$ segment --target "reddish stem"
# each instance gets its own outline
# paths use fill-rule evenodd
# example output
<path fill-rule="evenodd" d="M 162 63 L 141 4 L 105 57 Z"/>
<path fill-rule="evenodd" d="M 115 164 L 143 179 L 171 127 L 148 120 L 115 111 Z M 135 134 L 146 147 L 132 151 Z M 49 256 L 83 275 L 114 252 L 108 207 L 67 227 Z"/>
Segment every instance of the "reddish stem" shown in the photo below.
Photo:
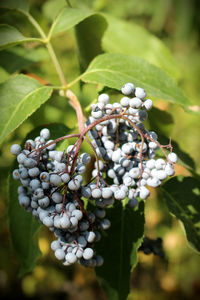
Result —
<path fill-rule="evenodd" d="M 72 91 L 68 89 L 67 91 L 66 89 L 66 97 L 70 99 L 70 102 L 69 102 L 71 106 L 75 109 L 78 121 L 79 131 L 80 135 L 84 130 L 85 117 L 84 117 L 82 109 L 80 104 L 76 96 Z"/>

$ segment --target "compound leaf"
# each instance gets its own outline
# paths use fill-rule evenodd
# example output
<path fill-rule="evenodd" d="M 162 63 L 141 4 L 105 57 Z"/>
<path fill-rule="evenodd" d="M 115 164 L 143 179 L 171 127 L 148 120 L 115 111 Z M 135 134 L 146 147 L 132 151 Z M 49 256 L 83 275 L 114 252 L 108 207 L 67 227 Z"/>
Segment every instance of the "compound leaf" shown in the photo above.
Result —
<path fill-rule="evenodd" d="M 101 84 L 115 89 L 120 90 L 123 85 L 127 82 L 133 82 L 135 86 L 139 86 L 147 90 L 148 97 L 153 97 L 163 99 L 170 102 L 180 105 L 187 109 L 190 104 L 189 100 L 185 97 L 181 90 L 171 78 L 163 71 L 155 66 L 140 58 L 133 56 L 122 54 L 117 54 L 102 54 L 96 57 L 91 63 L 87 69 L 85 73 L 82 74 L 81 79 L 86 82 Z"/>
<path fill-rule="evenodd" d="M 37 81 L 28 77 L 24 75 L 17 75 L 0 84 L 0 103 L 1 107 L 0 128 L 0 144 L 4 139 L 4 138 L 20 125 L 23 121 L 40 107 L 44 103 L 50 98 L 52 91 L 52 87 L 43 86 Z"/>
<path fill-rule="evenodd" d="M 138 207 L 134 209 L 126 207 L 123 207 L 121 202 L 117 202 L 112 208 L 107 209 L 106 215 L 111 222 L 111 227 L 102 237 L 101 241 L 97 245 L 97 252 L 104 257 L 104 263 L 102 267 L 96 268 L 96 273 L 100 284 L 104 289 L 109 300 L 125 300 L 129 292 L 130 277 L 131 271 L 137 264 L 137 251 L 142 241 L 144 232 L 144 203 L 140 202 Z"/>
<path fill-rule="evenodd" d="M 188 238 L 189 243 L 196 251 L 200 252 L 200 213 L 199 215 L 200 209 L 200 181 L 192 177 L 187 177 L 183 178 L 183 176 L 177 176 L 167 181 L 161 188 L 164 194 L 164 197 L 166 201 L 169 211 L 179 219 L 183 224 L 185 229 L 187 240 Z"/>
<path fill-rule="evenodd" d="M 18 44 L 23 44 L 21 43 L 36 41 L 41 42 L 41 39 L 36 38 L 32 38 L 26 37 L 14 27 L 6 24 L 0 24 L 0 50 L 14 46 Z"/>

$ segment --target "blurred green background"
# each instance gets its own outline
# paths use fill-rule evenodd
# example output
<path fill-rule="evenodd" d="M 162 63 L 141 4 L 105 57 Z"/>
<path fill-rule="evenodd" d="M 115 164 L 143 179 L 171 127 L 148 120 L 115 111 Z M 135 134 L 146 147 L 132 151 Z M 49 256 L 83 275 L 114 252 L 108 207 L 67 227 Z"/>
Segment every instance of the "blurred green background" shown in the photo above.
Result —
<path fill-rule="evenodd" d="M 91 300 L 95 299 L 102 300 L 106 298 L 96 279 L 94 270 L 82 268 L 78 265 L 66 268 L 61 265 L 53 256 L 50 246 L 52 234 L 43 227 L 38 234 L 39 238 L 39 244 L 42 254 L 33 273 L 27 275 L 23 278 L 18 278 L 17 274 L 19 267 L 10 242 L 7 218 L 7 179 L 13 159 L 9 152 L 10 144 L 15 143 L 21 143 L 28 132 L 36 126 L 53 122 L 62 122 L 71 128 L 76 122 L 75 114 L 68 104 L 58 94 L 54 94 L 52 98 L 27 120 L 12 134 L 7 138 L 1 148 L 0 167 L 1 167 L 0 178 L 1 182 L 0 190 L 0 299 L 12 299 L 17 296 L 23 299 L 71 299 L 76 300 L 87 299 Z M 144 300 L 159 299 L 199 299 L 200 291 L 200 257 L 188 247 L 185 236 L 180 223 L 167 213 L 167 209 L 159 194 L 152 190 L 151 196 L 146 205 L 146 235 L 152 238 L 163 237 L 163 244 L 166 255 L 165 259 L 149 255 L 139 254 L 139 264 L 133 272 L 131 280 L 131 293 L 128 299 Z M 196 0 L 104 0 L 85 0 L 79 1 L 79 6 L 88 5 L 95 10 L 109 13 L 113 15 L 138 24 L 142 26 L 162 40 L 165 45 L 171 50 L 180 69 L 179 83 L 186 95 L 190 99 L 194 106 L 200 105 L 199 95 L 200 61 L 200 2 Z M 200 153 L 199 116 L 194 114 L 187 114 L 178 106 L 157 100 L 155 105 L 162 110 L 169 112 L 173 117 L 174 123 L 167 126 L 163 129 L 171 138 L 176 140 L 182 149 L 193 157 L 196 163 L 198 173 L 200 169 Z M 73 80 L 79 73 L 79 69 L 76 46 L 73 29 L 54 38 L 53 43 L 65 73 L 68 81 Z M 16 48 L 21 57 L 22 70 L 26 73 L 36 74 L 48 82 L 58 85 L 58 78 L 46 52 L 32 44 L 28 44 L 26 49 L 35 48 L 36 63 L 30 64 L 29 58 L 25 56 L 22 48 Z M 31 11 L 47 33 L 52 18 L 55 13 L 55 0 L 51 1 L 33 0 Z M 26 19 L 17 14 L 8 15 L 4 13 L 0 19 L 1 23 L 15 24 L 26 35 L 36 34 L 34 30 L 28 23 Z M 78 83 L 75 90 L 84 108 L 96 97 L 96 87 L 88 85 L 83 87 L 81 92 Z M 0 81 L 6 80 L 13 71 L 4 67 L 4 60 L 0 55 Z M 182 167 L 177 167 L 177 174 L 189 175 L 188 171 Z M 9 59 L 9 53 L 12 49 L 7 52 L 7 59 Z M 60 3 L 65 1 L 56 1 Z"/>

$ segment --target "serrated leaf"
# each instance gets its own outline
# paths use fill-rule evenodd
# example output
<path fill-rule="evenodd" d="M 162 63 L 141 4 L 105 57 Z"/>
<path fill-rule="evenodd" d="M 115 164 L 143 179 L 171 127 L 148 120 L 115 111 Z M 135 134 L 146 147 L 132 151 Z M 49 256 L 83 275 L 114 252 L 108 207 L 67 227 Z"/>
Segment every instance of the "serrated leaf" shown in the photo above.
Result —
<path fill-rule="evenodd" d="M 42 42 L 42 40 L 38 38 L 32 38 L 26 37 L 14 27 L 6 24 L 0 24 L 0 50 L 1 50 L 20 44 L 27 42 L 31 42 L 35 41 Z"/>
<path fill-rule="evenodd" d="M 180 78 L 180 72 L 176 62 L 169 50 L 163 43 L 160 39 L 148 32 L 146 29 L 139 25 L 132 22 L 128 21 L 121 20 L 112 16 L 108 14 L 103 14 L 108 22 L 108 27 L 103 37 L 102 44 L 104 50 L 109 53 L 120 53 L 132 55 L 135 55 L 146 60 L 150 63 L 155 65 L 161 68 L 171 75 L 172 77 L 176 78 Z"/>
<path fill-rule="evenodd" d="M 107 23 L 104 17 L 98 14 L 96 14 L 87 18 L 81 22 L 75 27 L 76 37 L 78 48 L 79 60 L 81 72 L 85 71 L 89 64 L 95 56 L 96 56 L 103 52 L 101 45 L 101 40 L 105 30 L 107 27 Z"/>
<path fill-rule="evenodd" d="M 32 64 L 48 59 L 49 57 L 47 50 L 44 48 L 28 49 L 18 46 L 20 47 L 15 47 L 1 51 L 0 54 L 0 66 L 10 74 L 12 74 L 17 71 L 21 70 Z"/>
<path fill-rule="evenodd" d="M 14 180 L 10 174 L 8 183 L 9 191 L 9 201 L 8 214 L 9 220 L 10 236 L 12 241 L 13 247 L 17 257 L 20 264 L 20 276 L 22 276 L 30 271 L 34 268 L 36 260 L 40 254 L 41 254 L 35 239 L 35 234 L 41 225 L 32 217 L 31 213 L 26 212 L 19 204 L 18 200 L 17 187 L 19 186 L 18 182 L 14 181 Z M 14 170 L 17 166 L 16 161 L 12 168 Z"/>
<path fill-rule="evenodd" d="M 65 31 L 71 28 L 76 25 L 82 21 L 86 18 L 93 14 L 92 12 L 88 10 L 75 8 L 65 7 L 58 15 L 54 21 L 51 27 L 49 34 L 49 38 L 51 38 L 52 35 Z"/>
<path fill-rule="evenodd" d="M 12 10 L 16 10 L 20 11 L 25 12 L 27 13 L 29 10 L 29 0 L 1 0 L 0 3 L 0 7 Z"/>
<path fill-rule="evenodd" d="M 81 79 L 86 82 L 101 84 L 115 89 L 120 90 L 123 85 L 128 82 L 133 82 L 137 86 L 144 88 L 147 92 L 148 97 L 153 97 L 163 99 L 172 103 L 181 105 L 186 110 L 190 104 L 189 100 L 185 97 L 181 90 L 171 78 L 163 71 L 155 66 L 150 64 L 146 61 L 140 58 L 133 56 L 122 54 L 103 54 L 96 57 L 91 63 L 85 73 L 82 74 Z"/>
<path fill-rule="evenodd" d="M 113 208 L 107 208 L 106 216 L 111 222 L 111 227 L 102 237 L 102 238 L 96 247 L 98 254 L 102 255 L 104 259 L 104 263 L 102 267 L 96 268 L 96 273 L 100 284 L 105 291 L 109 300 L 125 300 L 129 292 L 130 279 L 131 271 L 137 263 L 137 251 L 143 239 L 144 227 L 144 203 L 140 202 L 138 207 L 134 209 L 130 208 L 124 208 L 121 202 L 117 202 Z"/>
<path fill-rule="evenodd" d="M 0 144 L 4 139 L 4 138 L 19 126 L 23 121 L 40 107 L 44 103 L 50 98 L 52 92 L 52 88 L 47 86 L 42 86 L 39 82 L 24 75 L 17 75 L 0 84 L 0 103 L 1 107 L 0 128 Z"/>
<path fill-rule="evenodd" d="M 187 177 L 183 178 L 182 176 L 177 176 L 167 181 L 161 188 L 164 194 L 164 197 L 166 201 L 169 211 L 179 219 L 183 223 L 185 230 L 187 238 L 190 244 L 196 251 L 200 252 L 200 181 L 192 177 Z"/>

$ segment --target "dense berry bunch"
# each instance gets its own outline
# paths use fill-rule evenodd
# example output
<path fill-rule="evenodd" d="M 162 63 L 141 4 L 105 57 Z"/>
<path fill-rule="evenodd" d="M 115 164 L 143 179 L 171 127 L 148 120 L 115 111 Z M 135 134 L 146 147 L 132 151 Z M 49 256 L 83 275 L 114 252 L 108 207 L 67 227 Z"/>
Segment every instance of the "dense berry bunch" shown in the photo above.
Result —
<path fill-rule="evenodd" d="M 55 252 L 57 259 L 62 260 L 64 265 L 69 265 L 77 261 L 86 266 L 100 266 L 103 262 L 102 257 L 96 254 L 93 248 L 94 243 L 98 241 L 101 236 L 97 229 L 105 229 L 109 228 L 110 224 L 109 220 L 105 219 L 105 210 L 98 208 L 93 212 L 86 212 L 82 197 L 96 199 L 98 191 L 95 183 L 84 186 L 82 174 L 86 171 L 86 166 L 90 161 L 90 155 L 86 153 L 79 155 L 76 162 L 74 171 L 70 173 L 75 157 L 76 148 L 73 144 L 68 147 L 66 153 L 55 150 L 56 144 L 49 140 L 50 134 L 49 130 L 45 128 L 40 132 L 40 136 L 35 138 L 35 140 L 27 140 L 23 151 L 19 145 L 12 145 L 11 149 L 11 153 L 17 156 L 18 168 L 13 171 L 13 176 L 15 180 L 20 180 L 21 184 L 18 189 L 18 197 L 20 205 L 30 212 L 42 223 L 55 233 L 57 240 L 52 242 L 51 247 Z"/>
<path fill-rule="evenodd" d="M 147 187 L 157 187 L 169 176 L 174 175 L 174 164 L 177 160 L 177 155 L 172 152 L 167 155 L 164 149 L 166 147 L 171 149 L 171 145 L 161 146 L 157 140 L 157 135 L 155 132 L 146 130 L 143 123 L 148 117 L 147 111 L 152 108 L 152 100 L 146 98 L 146 93 L 143 88 L 135 87 L 132 83 L 128 83 L 123 86 L 121 91 L 125 96 L 121 98 L 120 103 L 109 103 L 109 96 L 106 94 L 101 94 L 98 98 L 98 103 L 91 106 L 92 111 L 87 124 L 97 124 L 90 132 L 90 136 L 92 143 L 96 150 L 96 153 L 99 158 L 99 168 L 93 171 L 93 176 L 103 176 L 103 173 L 106 173 L 106 177 L 110 178 L 112 182 L 111 188 L 114 194 L 114 198 L 118 200 L 122 200 L 128 197 L 130 206 L 135 206 L 138 202 L 137 198 L 138 196 L 142 199 L 146 199 L 150 193 Z M 167 159 L 156 158 L 156 151 L 161 148 Z"/>
<path fill-rule="evenodd" d="M 123 97 L 119 103 L 110 104 L 108 94 L 101 94 L 98 98 L 98 103 L 91 106 L 92 111 L 85 128 L 76 137 L 78 138 L 75 144 L 68 147 L 65 152 L 56 150 L 56 141 L 49 140 L 51 132 L 46 128 L 42 129 L 39 136 L 32 140 L 26 140 L 23 151 L 19 145 L 14 144 L 11 148 L 11 153 L 17 156 L 18 168 L 12 172 L 14 179 L 20 180 L 21 184 L 18 189 L 18 197 L 20 205 L 30 212 L 42 223 L 54 232 L 57 239 L 51 243 L 51 247 L 57 258 L 62 261 L 65 266 L 78 262 L 86 267 L 101 266 L 103 262 L 103 258 L 95 253 L 94 245 L 101 237 L 101 231 L 110 228 L 110 221 L 105 218 L 105 207 L 113 204 L 115 200 L 121 200 L 128 198 L 128 206 L 135 207 L 138 203 L 139 198 L 145 200 L 150 193 L 147 187 L 156 187 L 169 176 L 174 175 L 174 164 L 177 160 L 177 155 L 170 150 L 172 145 L 163 146 L 158 143 L 156 133 L 145 129 L 143 122 L 147 117 L 147 112 L 152 106 L 152 100 L 146 99 L 146 93 L 142 88 L 136 87 L 131 83 L 127 83 L 122 88 Z M 89 143 L 94 153 L 96 160 L 92 173 L 92 177 L 89 183 L 84 184 L 82 175 L 86 170 L 86 166 L 90 161 L 90 155 L 86 153 L 80 154 L 81 143 L 85 140 Z M 167 159 L 156 158 L 156 152 L 160 147 Z M 94 211 L 89 211 L 84 208 L 87 201 L 93 204 Z M 86 136 L 87 132 L 92 141 L 89 141 Z M 170 148 L 169 154 L 164 150 Z"/>

